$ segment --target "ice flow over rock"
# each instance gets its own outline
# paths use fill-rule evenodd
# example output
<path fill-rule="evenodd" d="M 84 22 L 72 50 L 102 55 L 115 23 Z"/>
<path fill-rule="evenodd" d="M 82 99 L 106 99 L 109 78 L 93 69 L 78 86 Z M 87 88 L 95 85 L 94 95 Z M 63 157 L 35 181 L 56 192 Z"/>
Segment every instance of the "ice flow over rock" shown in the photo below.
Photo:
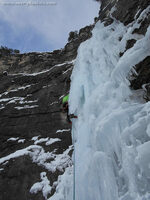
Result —
<path fill-rule="evenodd" d="M 128 77 L 133 67 L 149 55 L 150 55 L 150 28 L 148 28 L 146 35 L 140 38 L 137 34 L 131 34 L 135 28 L 141 26 L 136 22 L 131 23 L 128 27 L 115 20 L 112 24 L 106 27 L 99 21 L 94 28 L 92 38 L 81 44 L 79 50 L 72 76 L 72 80 L 69 103 L 70 103 L 70 113 L 74 113 L 78 115 L 78 119 L 74 119 L 72 131 L 74 138 L 75 151 L 74 152 L 75 181 L 74 186 L 75 200 L 150 200 L 150 147 L 150 102 L 144 103 L 139 99 L 134 97 L 133 91 L 129 87 Z M 136 42 L 133 47 L 126 51 L 125 50 L 127 40 L 134 38 Z M 142 12 L 137 21 L 144 17 L 149 7 Z M 119 52 L 125 52 L 122 57 L 119 56 Z"/>

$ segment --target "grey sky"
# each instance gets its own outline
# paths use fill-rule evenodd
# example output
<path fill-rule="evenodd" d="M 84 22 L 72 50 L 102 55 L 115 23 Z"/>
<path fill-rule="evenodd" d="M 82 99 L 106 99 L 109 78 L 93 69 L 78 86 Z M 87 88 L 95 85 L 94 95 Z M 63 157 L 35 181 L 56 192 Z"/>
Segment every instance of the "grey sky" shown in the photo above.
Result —
<path fill-rule="evenodd" d="M 30 51 L 51 51 L 55 49 L 62 48 L 65 44 L 67 40 L 69 31 L 79 30 L 82 26 L 83 27 L 93 22 L 94 17 L 98 16 L 99 7 L 100 5 L 96 2 L 92 0 L 51 0 L 51 2 L 56 2 L 58 5 L 48 6 L 0 6 L 0 44 L 10 47 L 19 49 L 23 52 Z M 36 0 L 31 0 L 34 2 Z"/>

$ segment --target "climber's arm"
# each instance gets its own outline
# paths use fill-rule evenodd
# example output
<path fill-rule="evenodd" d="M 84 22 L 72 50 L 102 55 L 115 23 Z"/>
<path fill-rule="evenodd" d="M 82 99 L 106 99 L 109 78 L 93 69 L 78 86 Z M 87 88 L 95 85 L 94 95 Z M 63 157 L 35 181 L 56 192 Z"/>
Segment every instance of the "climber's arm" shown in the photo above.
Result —
<path fill-rule="evenodd" d="M 73 114 L 71 114 L 69 115 L 70 119 L 75 118 L 79 118 Z"/>

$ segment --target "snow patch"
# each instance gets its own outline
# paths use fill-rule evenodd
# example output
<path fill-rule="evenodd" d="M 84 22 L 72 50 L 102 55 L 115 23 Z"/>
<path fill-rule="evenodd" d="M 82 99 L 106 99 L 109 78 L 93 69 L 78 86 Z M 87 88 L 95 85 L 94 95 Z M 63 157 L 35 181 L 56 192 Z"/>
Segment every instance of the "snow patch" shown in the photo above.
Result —
<path fill-rule="evenodd" d="M 45 142 L 46 142 L 50 139 L 48 137 L 46 138 L 42 138 L 38 140 L 37 138 L 36 141 L 34 143 L 35 145 L 38 144 Z"/>
<path fill-rule="evenodd" d="M 63 66 L 67 64 L 74 64 L 75 60 L 70 61 L 59 64 L 55 65 L 52 67 L 50 69 L 35 73 L 28 74 L 24 73 L 12 74 L 13 75 L 17 75 L 30 76 L 35 76 L 43 74 L 49 72 L 55 68 L 58 67 Z"/>
<path fill-rule="evenodd" d="M 35 152 L 39 151 L 38 152 L 43 148 L 37 145 L 32 145 L 24 149 L 19 150 L 7 156 L 0 158 L 0 164 L 4 163 L 5 162 L 10 160 L 11 159 L 26 155 L 29 155 L 32 151 L 33 155 L 35 150 Z"/>
<path fill-rule="evenodd" d="M 20 138 L 19 137 L 15 138 L 11 137 L 13 138 L 10 138 L 6 141 L 16 141 Z"/>
<path fill-rule="evenodd" d="M 34 100 L 32 101 L 19 101 L 19 104 L 26 104 L 37 103 L 38 101 L 39 100 Z M 9 103 L 10 103 L 10 102 L 9 101 Z"/>
<path fill-rule="evenodd" d="M 72 67 L 63 72 L 63 74 L 66 74 L 67 72 L 72 70 L 73 68 Z"/>
<path fill-rule="evenodd" d="M 57 130 L 56 133 L 69 132 L 71 130 L 69 129 L 64 129 L 60 130 Z"/>
<path fill-rule="evenodd" d="M 48 195 L 51 194 L 51 189 L 52 189 L 50 185 L 50 181 L 48 179 L 46 175 L 46 172 L 43 172 L 40 174 L 41 178 L 41 182 L 38 182 L 33 185 L 30 190 L 30 192 L 35 194 L 41 191 L 42 191 L 43 195 L 43 197 L 47 200 Z"/>
<path fill-rule="evenodd" d="M 27 109 L 31 109 L 39 107 L 38 105 L 34 105 L 28 106 L 30 105 L 26 105 L 22 107 L 20 106 L 15 106 L 17 107 L 13 107 L 18 110 Z"/>
<path fill-rule="evenodd" d="M 19 138 L 18 143 L 24 143 L 25 141 L 25 139 L 20 139 Z"/>
<path fill-rule="evenodd" d="M 48 138 L 42 138 L 38 139 L 39 136 L 35 137 L 31 140 L 33 140 L 35 141 L 34 144 L 36 145 L 41 143 L 45 143 L 46 146 L 50 145 L 56 142 L 61 141 L 61 139 L 57 138 L 52 138 L 46 137 Z"/>
<path fill-rule="evenodd" d="M 59 97 L 59 100 L 63 98 L 65 95 L 63 95 Z"/>
<path fill-rule="evenodd" d="M 60 176 L 59 175 L 58 181 L 53 184 L 54 185 L 56 186 L 56 191 L 53 196 L 48 199 L 49 200 L 64 200 L 68 199 L 72 200 L 73 198 L 73 168 L 72 166 L 67 168 L 66 167 L 64 174 Z"/>
<path fill-rule="evenodd" d="M 71 145 L 68 149 L 61 154 L 55 154 L 55 150 L 54 152 L 45 152 L 43 148 L 42 148 L 40 152 L 38 151 L 39 152 L 35 153 L 36 152 L 30 153 L 30 155 L 32 158 L 33 162 L 37 163 L 37 164 L 45 167 L 48 171 L 55 172 L 57 169 L 63 172 L 65 168 L 72 165 L 72 163 L 71 159 L 69 155 L 69 153 L 72 149 L 72 147 Z M 47 162 L 47 160 L 51 160 L 51 162 Z"/>
<path fill-rule="evenodd" d="M 38 139 L 40 136 L 41 135 L 32 137 L 31 141 L 32 140 L 34 141 L 38 140 Z"/>
<path fill-rule="evenodd" d="M 3 105 L 1 108 L 0 106 L 0 110 L 4 109 L 5 107 Z"/>
<path fill-rule="evenodd" d="M 24 97 L 14 97 L 10 98 L 6 98 L 0 99 L 0 103 L 3 102 L 10 102 L 10 100 L 13 104 L 15 101 L 21 101 L 25 99 Z"/>
<path fill-rule="evenodd" d="M 58 101 L 56 101 L 52 103 L 51 102 L 50 106 L 56 104 L 58 104 Z"/>
<path fill-rule="evenodd" d="M 30 84 L 32 85 L 28 85 L 20 87 L 19 88 L 10 90 L 9 92 L 16 92 L 20 90 L 25 90 L 25 89 L 30 87 L 36 84 Z"/>
<path fill-rule="evenodd" d="M 47 146 L 53 144 L 53 143 L 61 141 L 61 139 L 57 138 L 52 138 L 50 139 L 46 142 L 46 144 Z"/>

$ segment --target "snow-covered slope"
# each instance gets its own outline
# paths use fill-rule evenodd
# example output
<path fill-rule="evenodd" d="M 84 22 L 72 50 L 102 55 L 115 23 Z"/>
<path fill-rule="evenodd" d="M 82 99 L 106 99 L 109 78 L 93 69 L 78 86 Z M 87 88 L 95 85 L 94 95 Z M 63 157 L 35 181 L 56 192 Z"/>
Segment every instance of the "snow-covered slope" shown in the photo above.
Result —
<path fill-rule="evenodd" d="M 100 20 L 94 28 L 92 38 L 81 44 L 72 76 L 72 81 L 70 95 L 70 113 L 76 114 L 79 118 L 73 120 L 73 125 L 72 132 L 75 148 L 73 159 L 74 159 L 74 186 L 75 200 L 150 200 L 150 102 L 145 102 L 142 97 L 144 91 L 140 90 L 134 91 L 129 88 L 130 82 L 131 72 L 134 71 L 133 67 L 150 55 L 150 29 L 148 27 L 145 35 L 133 33 L 149 15 L 150 11 L 149 6 L 140 13 L 135 20 L 126 26 L 115 19 L 111 25 L 105 26 Z M 135 45 L 126 51 L 126 46 L 127 40 L 135 39 Z M 120 52 L 124 53 L 120 58 Z"/>

